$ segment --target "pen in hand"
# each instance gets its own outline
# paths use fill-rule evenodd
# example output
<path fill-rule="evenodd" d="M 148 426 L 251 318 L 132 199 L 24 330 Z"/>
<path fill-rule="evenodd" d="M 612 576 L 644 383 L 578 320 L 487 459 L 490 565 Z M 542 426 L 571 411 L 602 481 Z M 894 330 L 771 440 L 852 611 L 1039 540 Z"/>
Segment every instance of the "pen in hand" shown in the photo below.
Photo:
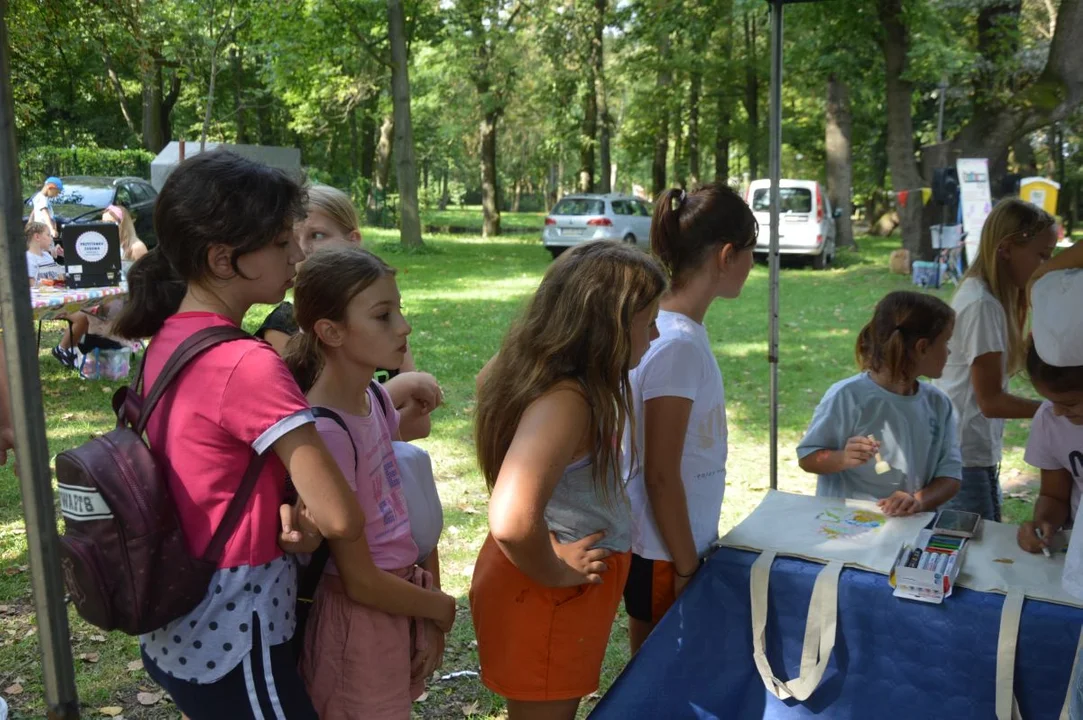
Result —
<path fill-rule="evenodd" d="M 1043 542 L 1041 549 L 1042 554 L 1047 558 L 1052 558 L 1050 550 L 1044 543 L 1044 535 L 1042 531 L 1039 527 L 1035 526 L 1035 534 L 1039 540 Z"/>

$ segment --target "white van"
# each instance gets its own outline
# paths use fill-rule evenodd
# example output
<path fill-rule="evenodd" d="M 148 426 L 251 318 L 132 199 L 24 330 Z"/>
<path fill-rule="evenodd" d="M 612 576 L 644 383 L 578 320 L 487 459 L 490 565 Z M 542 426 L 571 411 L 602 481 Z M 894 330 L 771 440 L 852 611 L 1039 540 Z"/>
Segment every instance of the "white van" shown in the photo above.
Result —
<path fill-rule="evenodd" d="M 823 269 L 833 260 L 835 251 L 837 211 L 832 208 L 822 185 L 818 181 L 782 179 L 780 183 L 780 226 L 779 249 L 781 254 L 803 255 L 811 257 L 813 268 Z M 770 179 L 762 179 L 751 182 L 745 197 L 759 224 L 759 233 L 755 253 L 766 255 L 770 249 Z"/>

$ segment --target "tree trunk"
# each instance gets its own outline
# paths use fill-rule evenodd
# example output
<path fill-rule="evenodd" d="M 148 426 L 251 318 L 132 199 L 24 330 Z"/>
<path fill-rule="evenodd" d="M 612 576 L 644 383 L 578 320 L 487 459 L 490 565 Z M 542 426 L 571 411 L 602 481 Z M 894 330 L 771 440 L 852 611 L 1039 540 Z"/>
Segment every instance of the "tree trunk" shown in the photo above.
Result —
<path fill-rule="evenodd" d="M 217 44 L 211 58 L 211 64 L 205 110 L 200 141 L 200 151 L 204 151 L 212 115 L 217 72 L 218 55 Z"/>
<path fill-rule="evenodd" d="M 685 188 L 687 180 L 686 171 L 687 167 L 686 148 L 684 132 L 684 110 L 683 101 L 679 103 L 672 117 L 673 143 L 673 168 L 674 184 L 678 187 Z"/>
<path fill-rule="evenodd" d="M 396 160 L 396 172 L 399 194 L 400 222 L 400 237 L 402 245 L 409 247 L 423 246 L 418 197 L 418 176 L 412 128 L 410 87 L 408 69 L 408 56 L 404 12 L 402 0 L 388 0 L 388 14 L 394 113 L 394 153 Z"/>
<path fill-rule="evenodd" d="M 393 116 L 386 116 L 383 121 L 380 128 L 380 136 L 376 148 L 374 187 L 382 194 L 387 191 L 390 173 L 394 126 Z"/>
<path fill-rule="evenodd" d="M 107 71 L 107 75 L 117 95 L 122 115 L 129 130 L 134 136 L 136 133 L 135 126 L 130 111 L 125 93 L 113 66 L 112 67 L 111 57 L 108 52 L 103 50 L 102 55 L 103 62 Z"/>
<path fill-rule="evenodd" d="M 170 76 L 170 90 L 161 100 L 159 108 L 160 116 L 160 126 L 162 130 L 162 138 L 163 148 L 173 137 L 172 131 L 171 116 L 172 110 L 179 98 L 180 90 L 180 76 L 178 72 L 173 71 Z"/>
<path fill-rule="evenodd" d="M 580 164 L 578 176 L 578 188 L 580 192 L 594 193 L 594 175 L 595 145 L 597 134 L 597 84 L 593 79 L 593 69 L 587 81 L 588 87 L 584 103 L 584 116 L 579 138 L 580 142 L 579 154 Z"/>
<path fill-rule="evenodd" d="M 273 95 L 264 88 L 259 96 L 259 100 L 256 105 L 256 116 L 258 131 L 259 143 L 265 145 L 274 145 L 274 129 L 272 107 L 273 99 Z"/>
<path fill-rule="evenodd" d="M 599 20 L 595 19 L 592 25 L 592 35 L 588 54 L 586 88 L 584 99 L 584 112 L 579 141 L 580 166 L 578 176 L 578 188 L 580 192 L 594 192 L 595 188 L 594 166 L 595 162 L 595 148 L 598 132 L 598 112 L 599 66 L 601 55 L 601 37 L 596 35 Z"/>
<path fill-rule="evenodd" d="M 349 110 L 349 116 L 348 120 L 350 139 L 350 162 L 351 168 L 354 178 L 358 177 L 360 170 L 360 141 L 357 120 L 357 107 L 355 106 Z"/>
<path fill-rule="evenodd" d="M 825 149 L 826 153 L 827 193 L 832 206 L 841 212 L 836 221 L 837 234 L 836 241 L 838 246 L 856 248 L 851 221 L 852 152 L 851 139 L 852 120 L 849 88 L 845 80 L 832 73 L 829 78 L 827 92 Z"/>
<path fill-rule="evenodd" d="M 559 148 L 555 180 L 554 193 L 555 201 L 559 201 L 563 196 L 563 182 L 565 171 L 564 149 L 562 143 Z"/>
<path fill-rule="evenodd" d="M 448 168 L 445 160 L 445 164 L 442 170 L 441 177 L 441 192 L 438 209 L 442 211 L 447 209 L 450 201 L 448 182 L 449 169 Z"/>
<path fill-rule="evenodd" d="M 247 128 L 247 113 L 242 93 L 243 87 L 243 48 L 239 47 L 231 48 L 230 54 L 231 64 L 231 70 L 233 77 L 233 92 L 236 134 L 236 142 L 240 144 L 250 144 Z"/>
<path fill-rule="evenodd" d="M 157 154 L 165 145 L 162 125 L 161 106 L 162 97 L 161 92 L 162 73 L 160 66 L 152 56 L 146 56 L 141 59 L 142 93 L 142 132 L 144 149 Z"/>
<path fill-rule="evenodd" d="M 744 104 L 748 120 L 747 127 L 747 151 L 749 171 L 749 180 L 758 179 L 758 138 L 759 118 L 758 114 L 759 102 L 759 79 L 756 54 L 756 22 L 755 15 L 746 12 L 744 16 L 744 30 L 746 53 Z"/>
<path fill-rule="evenodd" d="M 652 197 L 657 198 L 667 187 L 667 161 L 669 137 L 669 123 L 667 102 L 672 76 L 669 59 L 670 39 L 664 30 L 659 42 L 659 67 L 656 79 L 656 94 L 657 114 L 655 132 L 655 146 L 652 164 Z"/>
<path fill-rule="evenodd" d="M 376 146 L 376 111 L 378 107 L 378 93 L 372 93 L 362 104 L 362 116 L 360 126 L 360 173 L 362 178 L 371 185 L 374 181 Z"/>
<path fill-rule="evenodd" d="M 719 52 L 722 62 L 717 74 L 719 81 L 717 92 L 715 111 L 716 129 L 714 152 L 715 165 L 714 172 L 714 182 L 719 183 L 727 183 L 730 175 L 729 158 L 731 135 L 732 102 L 729 78 L 731 71 L 733 44 L 732 22 L 733 18 L 733 0 L 721 0 L 720 5 L 718 30 L 716 36 L 719 46 Z"/>
<path fill-rule="evenodd" d="M 1027 137 L 1023 137 L 1016 140 L 1012 146 L 1012 153 L 1014 157 L 1014 162 L 1018 172 L 1025 175 L 1037 175 L 1037 163 L 1034 149 Z"/>
<path fill-rule="evenodd" d="M 558 199 L 558 188 L 559 184 L 558 177 L 558 166 L 554 163 L 550 163 L 548 171 L 546 187 L 546 212 L 550 211 L 555 205 Z"/>
<path fill-rule="evenodd" d="M 981 93 L 979 99 L 987 103 L 984 110 L 971 113 L 971 119 L 952 141 L 952 155 L 962 157 L 984 157 L 990 159 L 990 181 L 995 184 L 1003 173 L 1004 163 L 1011 145 L 1016 139 L 1065 119 L 1083 102 L 1083 0 L 1061 0 L 1057 13 L 1055 29 L 1045 67 L 1036 80 L 1021 88 L 1010 88 L 1010 102 L 996 105 L 996 98 L 987 98 L 991 93 Z M 1000 22 L 1013 17 L 1009 11 L 1016 3 L 998 3 L 996 7 L 1005 9 L 998 17 Z M 978 30 L 994 25 L 987 16 Z"/>
<path fill-rule="evenodd" d="M 894 192 L 910 191 L 905 206 L 900 198 L 898 210 L 901 224 L 903 247 L 910 251 L 912 259 L 924 259 L 931 251 L 928 233 L 923 231 L 921 222 L 922 210 L 921 189 L 923 182 L 915 157 L 914 137 L 911 112 L 912 100 L 912 83 L 904 78 L 907 67 L 907 56 L 909 48 L 909 28 L 905 25 L 902 6 L 904 0 L 878 0 L 878 11 L 883 31 L 880 40 L 885 59 L 887 119 L 887 152 Z"/>
<path fill-rule="evenodd" d="M 490 110 L 485 112 L 480 127 L 481 173 L 483 219 L 483 238 L 498 237 L 501 233 L 501 222 L 498 193 L 496 160 L 497 154 L 497 124 L 500 113 Z"/>
<path fill-rule="evenodd" d="M 520 212 L 521 200 L 523 185 L 523 180 L 516 180 L 514 184 L 513 193 L 513 200 L 511 208 L 511 212 L 516 213 Z"/>
<path fill-rule="evenodd" d="M 702 72 L 697 70 L 692 73 L 689 104 L 688 152 L 689 172 L 689 181 L 694 187 L 700 183 L 700 153 L 699 130 L 699 104 L 702 87 Z"/>
<path fill-rule="evenodd" d="M 594 31 L 594 42 L 596 49 L 595 79 L 599 125 L 599 177 L 597 185 L 600 192 L 607 193 L 612 192 L 612 171 L 610 135 L 611 119 L 609 115 L 604 73 L 604 33 L 608 0 L 595 0 Z"/>

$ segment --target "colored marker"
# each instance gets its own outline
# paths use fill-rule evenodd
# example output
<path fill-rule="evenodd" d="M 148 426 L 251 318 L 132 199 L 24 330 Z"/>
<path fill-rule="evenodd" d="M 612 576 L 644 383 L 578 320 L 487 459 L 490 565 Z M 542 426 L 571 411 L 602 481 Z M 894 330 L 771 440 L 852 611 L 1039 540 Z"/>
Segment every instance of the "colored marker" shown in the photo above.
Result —
<path fill-rule="evenodd" d="M 917 568 L 923 553 L 920 548 L 914 548 L 911 552 L 905 565 L 908 568 Z"/>

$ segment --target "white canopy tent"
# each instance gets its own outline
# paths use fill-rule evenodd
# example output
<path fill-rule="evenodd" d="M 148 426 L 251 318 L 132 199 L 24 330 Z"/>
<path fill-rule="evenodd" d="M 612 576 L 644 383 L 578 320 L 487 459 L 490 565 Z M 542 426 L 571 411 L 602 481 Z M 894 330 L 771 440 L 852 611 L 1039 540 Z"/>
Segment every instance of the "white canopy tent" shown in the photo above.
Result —
<path fill-rule="evenodd" d="M 12 414 L 21 420 L 15 427 L 31 578 L 41 654 L 47 716 L 51 720 L 73 720 L 80 717 L 63 584 L 43 407 L 31 307 L 23 300 L 29 292 L 22 241 L 20 191 L 6 18 L 7 0 L 0 0 L 0 221 L 4 234 L 4 251 L 0 253 L 0 320 L 6 331 L 2 334 L 3 350 L 7 359 Z M 768 357 L 770 366 L 770 483 L 777 488 L 778 373 L 779 323 L 779 184 L 781 177 L 781 99 L 783 11 L 786 4 L 818 0 L 767 0 L 771 9 L 770 164 L 770 332 Z M 280 161 L 292 165 L 297 159 L 283 156 Z"/>

